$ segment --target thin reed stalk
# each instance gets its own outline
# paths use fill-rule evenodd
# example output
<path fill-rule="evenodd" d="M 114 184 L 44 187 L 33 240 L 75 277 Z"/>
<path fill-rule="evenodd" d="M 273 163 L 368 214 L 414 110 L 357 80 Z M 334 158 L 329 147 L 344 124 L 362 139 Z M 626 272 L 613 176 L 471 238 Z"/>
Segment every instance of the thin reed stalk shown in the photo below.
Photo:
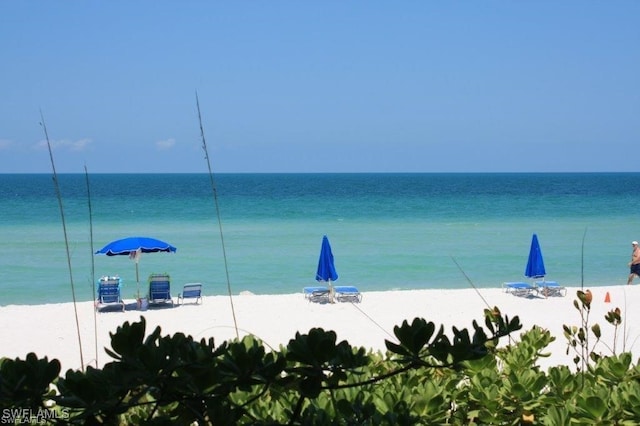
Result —
<path fill-rule="evenodd" d="M 455 258 L 451 255 L 451 258 L 454 263 L 463 275 L 467 281 L 480 298 L 482 300 L 489 310 L 493 309 L 482 295 L 479 290 L 468 276 L 461 266 L 459 264 Z M 509 342 L 511 343 L 513 342 L 511 334 L 509 334 L 508 337 Z"/>
<path fill-rule="evenodd" d="M 585 241 L 587 230 L 586 226 L 585 228 L 582 239 L 581 250 L 581 291 L 584 291 L 584 249 Z"/>
<path fill-rule="evenodd" d="M 85 173 L 87 193 L 89 220 L 90 247 L 91 265 L 91 277 L 93 300 L 96 301 L 97 297 L 95 283 L 95 275 L 94 244 L 93 237 L 92 210 L 89 176 L 87 167 L 85 163 L 84 170 L 85 168 Z M 97 326 L 97 314 L 96 309 L 93 310 L 94 320 L 94 331 L 95 353 L 95 363 L 97 369 L 98 367 L 98 349 Z"/>
<path fill-rule="evenodd" d="M 41 125 L 43 128 L 48 148 L 53 174 L 53 180 L 60 211 L 64 236 L 69 276 L 73 302 L 79 348 L 81 367 L 82 371 L 84 371 L 84 363 L 82 345 L 79 322 L 73 277 L 69 244 L 61 193 L 53 156 L 52 149 L 42 111 L 40 111 L 41 119 Z"/>
<path fill-rule="evenodd" d="M 233 301 L 226 252 L 224 240 L 224 236 L 216 186 L 209 155 L 204 133 L 198 96 L 196 91 L 196 102 L 200 129 L 203 149 L 205 153 L 205 158 L 207 163 L 209 176 L 215 205 L 219 230 L 223 256 L 228 293 L 233 319 L 236 336 L 239 340 L 239 334 Z"/>
<path fill-rule="evenodd" d="M 477 287 L 476 287 L 468 276 L 452 255 L 451 258 L 460 271 L 471 286 L 481 299 L 484 302 L 488 309 L 492 309 L 492 308 L 486 300 L 481 294 Z"/>

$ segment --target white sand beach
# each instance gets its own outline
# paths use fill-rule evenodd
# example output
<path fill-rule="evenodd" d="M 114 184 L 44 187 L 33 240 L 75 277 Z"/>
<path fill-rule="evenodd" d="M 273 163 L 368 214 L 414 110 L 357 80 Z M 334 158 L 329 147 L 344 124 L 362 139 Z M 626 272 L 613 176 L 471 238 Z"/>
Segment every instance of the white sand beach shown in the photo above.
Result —
<path fill-rule="evenodd" d="M 548 349 L 553 355 L 539 363 L 544 368 L 558 364 L 572 365 L 571 356 L 566 355 L 566 341 L 563 335 L 563 324 L 580 326 L 580 314 L 573 306 L 577 288 L 569 288 L 566 297 L 524 298 L 505 293 L 499 288 L 472 290 L 425 290 L 369 292 L 362 286 L 358 286 L 364 295 L 361 303 L 316 304 L 305 300 L 302 294 L 274 295 L 241 294 L 233 297 L 235 315 L 241 336 L 252 333 L 274 348 L 284 345 L 298 332 L 305 333 L 311 328 L 319 327 L 336 332 L 339 340 L 348 340 L 352 345 L 385 351 L 384 339 L 393 339 L 393 327 L 418 316 L 445 326 L 446 333 L 451 335 L 451 327 L 470 328 L 474 319 L 483 324 L 484 299 L 491 307 L 498 306 L 504 315 L 519 316 L 525 331 L 536 324 L 551 331 L 556 340 Z M 3 346 L 0 356 L 24 359 L 27 353 L 34 352 L 40 357 L 58 358 L 61 362 L 63 374 L 67 369 L 80 369 L 81 363 L 73 303 L 31 306 L 0 306 L 0 340 Z M 144 314 L 148 325 L 147 333 L 160 325 L 163 335 L 181 332 L 199 339 L 213 337 L 217 345 L 236 336 L 229 296 L 209 296 L 200 304 L 183 304 L 174 308 L 101 312 L 96 315 L 98 367 L 112 360 L 103 350 L 111 345 L 109 333 L 126 321 L 136 321 Z M 640 286 L 591 287 L 593 298 L 590 322 L 601 324 L 604 342 L 613 346 L 613 328 L 604 319 L 605 313 L 618 306 L 622 311 L 626 337 L 620 329 L 617 345 L 618 351 L 623 348 L 634 353 L 634 361 L 640 356 Z M 96 365 L 96 346 L 93 302 L 82 302 L 77 305 L 84 365 Z M 599 345 L 596 349 L 606 355 L 610 353 L 605 345 Z M 604 303 L 608 292 L 610 302 Z"/>

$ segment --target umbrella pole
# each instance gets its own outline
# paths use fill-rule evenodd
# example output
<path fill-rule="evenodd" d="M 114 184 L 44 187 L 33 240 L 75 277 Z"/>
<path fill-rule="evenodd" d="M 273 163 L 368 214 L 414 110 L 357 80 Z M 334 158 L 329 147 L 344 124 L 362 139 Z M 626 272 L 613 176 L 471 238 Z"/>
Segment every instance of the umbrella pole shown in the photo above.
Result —
<path fill-rule="evenodd" d="M 332 281 L 329 279 L 328 283 L 329 285 L 329 293 L 330 303 L 334 303 L 334 290 L 332 285 Z"/>
<path fill-rule="evenodd" d="M 139 272 L 137 259 L 135 263 L 136 271 L 136 277 L 137 289 L 137 293 L 138 299 L 140 299 L 139 284 Z"/>

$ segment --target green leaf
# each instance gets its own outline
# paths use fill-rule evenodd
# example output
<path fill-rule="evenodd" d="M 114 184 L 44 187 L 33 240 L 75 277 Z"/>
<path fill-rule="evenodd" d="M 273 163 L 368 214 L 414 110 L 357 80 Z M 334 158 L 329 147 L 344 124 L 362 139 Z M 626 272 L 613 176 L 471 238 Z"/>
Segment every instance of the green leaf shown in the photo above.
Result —
<path fill-rule="evenodd" d="M 595 337 L 599 339 L 601 336 L 601 330 L 599 324 L 594 324 L 591 329 Z"/>
<path fill-rule="evenodd" d="M 145 318 L 141 316 L 139 322 L 130 323 L 126 321 L 122 326 L 118 327 L 115 333 L 110 333 L 111 339 L 111 346 L 114 352 L 108 351 L 109 355 L 117 359 L 122 359 L 126 357 L 133 357 L 138 349 L 143 343 L 146 326 Z"/>
<path fill-rule="evenodd" d="M 591 415 L 593 419 L 602 419 L 604 414 L 607 410 L 607 406 L 605 402 L 599 397 L 595 396 L 588 396 L 580 406 L 582 409 Z"/>

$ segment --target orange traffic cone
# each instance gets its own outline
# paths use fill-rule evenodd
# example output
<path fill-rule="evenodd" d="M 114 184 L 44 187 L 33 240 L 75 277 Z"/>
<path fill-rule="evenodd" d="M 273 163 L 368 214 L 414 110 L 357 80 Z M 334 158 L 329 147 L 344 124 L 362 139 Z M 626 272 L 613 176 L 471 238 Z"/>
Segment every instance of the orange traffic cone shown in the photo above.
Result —
<path fill-rule="evenodd" d="M 609 303 L 611 302 L 610 297 L 610 295 L 608 291 L 605 296 L 605 300 L 604 301 L 605 303 Z"/>

